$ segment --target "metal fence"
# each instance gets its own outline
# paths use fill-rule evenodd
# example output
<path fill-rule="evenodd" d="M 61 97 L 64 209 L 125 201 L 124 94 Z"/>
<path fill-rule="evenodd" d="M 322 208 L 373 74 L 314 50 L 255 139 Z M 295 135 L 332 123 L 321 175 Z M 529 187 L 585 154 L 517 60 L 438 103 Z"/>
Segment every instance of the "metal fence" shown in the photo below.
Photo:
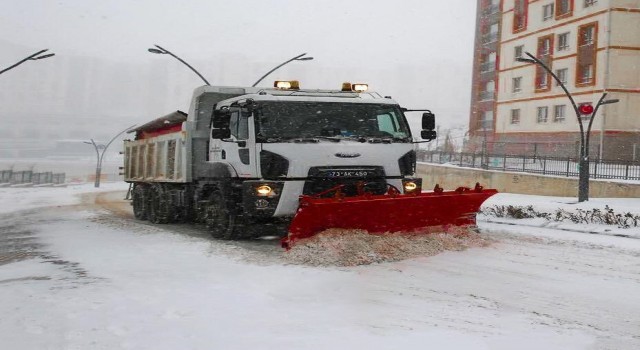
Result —
<path fill-rule="evenodd" d="M 468 153 L 461 152 L 451 153 L 436 151 L 428 151 L 418 153 L 418 161 L 441 164 L 451 164 L 466 167 L 516 172 L 521 172 L 571 177 L 579 177 L 578 159 L 573 157 L 552 157 L 548 156 Z M 629 162 L 594 159 L 589 161 L 590 178 L 599 179 L 640 180 L 640 161 Z"/>
<path fill-rule="evenodd" d="M 35 173 L 30 170 L 22 171 L 4 170 L 0 170 L 0 184 L 8 184 L 15 185 L 22 184 L 45 185 L 51 184 L 56 185 L 64 184 L 66 179 L 66 173 L 40 172 Z"/>

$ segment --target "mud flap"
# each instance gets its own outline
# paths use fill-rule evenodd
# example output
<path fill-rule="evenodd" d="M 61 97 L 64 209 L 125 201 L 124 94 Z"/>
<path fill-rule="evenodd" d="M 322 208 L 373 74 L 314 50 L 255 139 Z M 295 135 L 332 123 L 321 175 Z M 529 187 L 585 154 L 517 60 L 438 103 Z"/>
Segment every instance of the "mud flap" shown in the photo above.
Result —
<path fill-rule="evenodd" d="M 383 195 L 375 195 L 365 194 L 353 197 L 341 197 L 321 198 L 310 196 L 301 196 L 299 208 L 289 227 L 288 234 L 281 242 L 284 248 L 290 248 L 297 240 L 310 237 L 329 228 L 366 230 L 369 234 L 381 234 L 389 232 L 398 232 L 412 234 L 428 233 L 451 226 L 467 226 L 476 224 L 476 214 L 485 200 L 498 192 L 494 189 L 484 189 L 477 183 L 475 188 L 460 187 L 453 191 L 444 191 L 437 185 L 433 192 L 426 192 L 414 194 L 401 194 L 396 191 L 390 191 Z"/>

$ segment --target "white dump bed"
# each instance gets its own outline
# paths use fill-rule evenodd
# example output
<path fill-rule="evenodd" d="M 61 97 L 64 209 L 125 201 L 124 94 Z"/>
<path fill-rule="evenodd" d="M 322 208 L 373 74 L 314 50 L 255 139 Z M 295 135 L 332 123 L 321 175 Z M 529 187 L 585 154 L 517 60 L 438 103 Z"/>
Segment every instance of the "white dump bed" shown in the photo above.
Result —
<path fill-rule="evenodd" d="M 125 140 L 124 145 L 124 165 L 125 181 L 132 182 L 166 182 L 183 183 L 188 181 L 187 171 L 189 163 L 186 159 L 189 155 L 188 148 L 189 144 L 188 140 L 189 134 L 186 125 L 187 114 L 177 111 L 152 121 L 131 131 L 135 133 L 135 140 Z"/>

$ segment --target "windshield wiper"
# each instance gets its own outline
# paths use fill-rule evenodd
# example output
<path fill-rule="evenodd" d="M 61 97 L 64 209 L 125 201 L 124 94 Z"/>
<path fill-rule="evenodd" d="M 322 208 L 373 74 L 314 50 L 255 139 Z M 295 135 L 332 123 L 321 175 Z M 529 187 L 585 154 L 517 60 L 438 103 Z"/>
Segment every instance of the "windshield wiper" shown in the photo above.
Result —
<path fill-rule="evenodd" d="M 328 140 L 334 142 L 340 142 L 339 138 L 324 136 L 312 136 L 314 137 L 309 137 L 291 138 L 290 141 L 298 143 L 302 143 L 306 142 L 317 143 L 321 141 L 319 140 Z"/>
<path fill-rule="evenodd" d="M 258 137 L 256 142 L 269 143 L 291 142 L 298 143 L 317 143 L 321 140 L 329 140 L 335 142 L 340 142 L 340 139 L 333 137 L 320 136 L 306 137 L 289 137 L 276 136 L 272 137 Z"/>
<path fill-rule="evenodd" d="M 367 142 L 372 143 L 385 143 L 402 142 L 404 143 L 409 142 L 407 138 L 403 138 L 390 136 L 385 136 L 381 137 L 377 136 L 366 136 L 353 135 L 345 138 L 353 140 L 363 143 Z"/>
<path fill-rule="evenodd" d="M 340 142 L 342 137 L 328 136 L 314 136 L 314 138 L 326 140 L 329 140 L 335 142 Z"/>
<path fill-rule="evenodd" d="M 259 143 L 273 143 L 282 142 L 284 139 L 281 137 L 266 137 L 258 135 L 257 139 L 255 140 Z"/>

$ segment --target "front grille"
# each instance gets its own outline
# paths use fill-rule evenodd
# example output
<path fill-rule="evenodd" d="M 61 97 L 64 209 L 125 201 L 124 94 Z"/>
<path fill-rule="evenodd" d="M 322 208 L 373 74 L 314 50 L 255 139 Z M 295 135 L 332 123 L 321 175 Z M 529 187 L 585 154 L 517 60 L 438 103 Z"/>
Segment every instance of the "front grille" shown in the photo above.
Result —
<path fill-rule="evenodd" d="M 326 167 L 311 167 L 308 173 L 308 177 L 303 189 L 303 194 L 308 195 L 314 195 L 322 192 L 341 184 L 346 185 L 342 188 L 342 192 L 347 196 L 353 196 L 357 195 L 357 183 L 364 181 L 366 184 L 365 190 L 370 193 L 375 194 L 383 194 L 387 191 L 387 186 L 383 167 L 377 166 L 352 167 L 350 166 L 336 166 L 334 167 L 328 166 Z M 329 197 L 334 193 L 330 193 L 322 196 Z"/>

